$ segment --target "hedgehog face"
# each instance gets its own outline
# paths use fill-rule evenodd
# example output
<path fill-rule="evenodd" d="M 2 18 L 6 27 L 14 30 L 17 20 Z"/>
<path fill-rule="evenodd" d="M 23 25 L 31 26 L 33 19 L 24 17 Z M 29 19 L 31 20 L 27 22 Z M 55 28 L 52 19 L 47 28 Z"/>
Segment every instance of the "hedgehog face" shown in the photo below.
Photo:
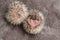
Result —
<path fill-rule="evenodd" d="M 35 15 L 31 15 L 28 19 L 28 21 L 29 25 L 33 28 L 37 27 L 40 23 L 40 19 Z"/>
<path fill-rule="evenodd" d="M 40 17 L 38 17 L 40 16 L 35 13 L 31 13 L 33 14 L 29 15 L 28 20 L 28 22 L 32 29 L 33 28 L 39 27 L 37 26 L 40 25 L 41 21 Z"/>

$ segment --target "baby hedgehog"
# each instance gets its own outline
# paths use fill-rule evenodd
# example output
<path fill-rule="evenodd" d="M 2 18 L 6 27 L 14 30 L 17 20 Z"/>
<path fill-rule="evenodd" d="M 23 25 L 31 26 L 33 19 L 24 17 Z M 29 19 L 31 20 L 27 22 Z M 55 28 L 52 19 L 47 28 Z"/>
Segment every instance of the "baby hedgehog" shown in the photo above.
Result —
<path fill-rule="evenodd" d="M 12 2 L 10 5 L 9 3 L 8 12 L 6 14 L 6 16 L 5 16 L 9 23 L 10 22 L 12 24 L 16 25 L 21 23 L 28 15 L 28 11 L 26 5 L 21 2 L 17 1 Z"/>
<path fill-rule="evenodd" d="M 44 17 L 42 13 L 35 9 L 36 10 L 30 10 L 30 12 L 28 13 L 30 13 L 28 17 L 26 17 L 28 18 L 24 20 L 23 23 L 23 27 L 25 31 L 31 34 L 35 34 L 40 33 L 43 28 L 44 24 Z"/>

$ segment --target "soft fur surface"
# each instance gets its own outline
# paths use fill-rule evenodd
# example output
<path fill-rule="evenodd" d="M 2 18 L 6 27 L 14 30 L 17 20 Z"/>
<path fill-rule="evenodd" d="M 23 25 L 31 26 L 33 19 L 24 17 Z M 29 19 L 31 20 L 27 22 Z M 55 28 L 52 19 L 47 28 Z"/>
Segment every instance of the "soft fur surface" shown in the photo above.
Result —
<path fill-rule="evenodd" d="M 9 24 L 7 21 L 5 21 L 4 16 L 6 13 L 8 9 L 7 8 L 10 2 L 11 3 L 12 1 L 15 1 L 15 0 L 0 0 L 0 40 L 60 40 L 60 0 L 21 0 L 21 1 L 23 1 L 23 3 L 25 3 L 29 8 L 33 8 L 34 9 L 34 8 L 42 11 L 43 13 L 45 18 L 45 26 L 44 26 L 44 29 L 41 31 L 42 32 L 36 35 L 32 35 L 25 33 L 25 31 L 22 30 L 21 28 L 19 28 L 18 26 L 15 26 L 15 27 L 12 25 Z M 20 1 L 20 0 L 19 0 Z M 13 28 L 12 28 L 13 27 Z"/>

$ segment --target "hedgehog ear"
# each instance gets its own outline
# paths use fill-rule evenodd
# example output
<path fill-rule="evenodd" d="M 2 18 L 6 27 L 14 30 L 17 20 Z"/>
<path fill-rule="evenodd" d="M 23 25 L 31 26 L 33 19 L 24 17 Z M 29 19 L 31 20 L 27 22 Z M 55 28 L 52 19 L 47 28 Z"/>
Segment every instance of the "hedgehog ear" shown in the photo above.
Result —
<path fill-rule="evenodd" d="M 28 9 L 25 4 L 19 1 L 15 1 L 11 3 L 10 2 L 8 9 L 9 9 L 8 12 L 7 12 L 5 17 L 9 23 L 10 22 L 12 24 L 16 25 L 21 23 L 21 21 L 22 23 L 24 19 L 26 19 L 29 13 L 28 14 Z"/>

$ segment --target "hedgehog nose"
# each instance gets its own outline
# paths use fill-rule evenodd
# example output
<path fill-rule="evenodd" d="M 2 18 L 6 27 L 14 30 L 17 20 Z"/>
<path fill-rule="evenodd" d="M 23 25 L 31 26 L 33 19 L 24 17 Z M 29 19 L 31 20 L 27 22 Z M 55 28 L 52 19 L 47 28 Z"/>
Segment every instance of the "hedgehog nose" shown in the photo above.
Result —
<path fill-rule="evenodd" d="M 35 20 L 36 20 L 36 16 L 32 16 L 32 19 Z"/>

